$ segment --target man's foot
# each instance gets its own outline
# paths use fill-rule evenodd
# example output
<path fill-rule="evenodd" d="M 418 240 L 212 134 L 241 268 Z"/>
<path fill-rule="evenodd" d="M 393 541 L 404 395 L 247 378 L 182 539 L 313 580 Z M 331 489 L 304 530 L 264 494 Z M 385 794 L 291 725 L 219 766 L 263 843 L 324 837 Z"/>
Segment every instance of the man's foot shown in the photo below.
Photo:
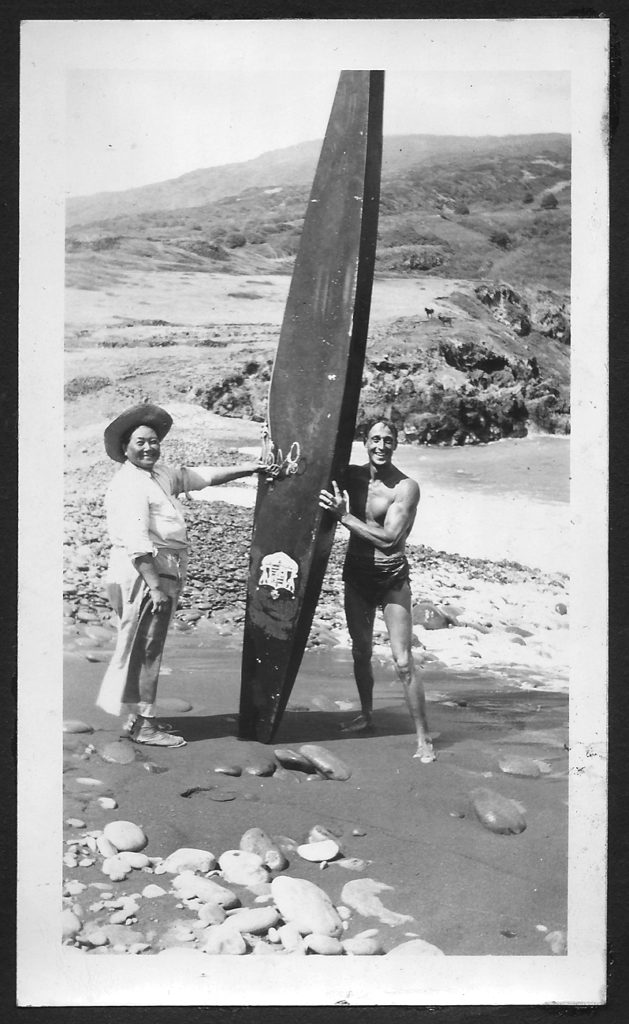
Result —
<path fill-rule="evenodd" d="M 430 739 L 425 739 L 427 740 L 418 741 L 417 749 L 413 756 L 414 758 L 418 758 L 422 764 L 428 764 L 436 761 L 436 756 Z"/>
<path fill-rule="evenodd" d="M 341 726 L 340 731 L 345 734 L 359 735 L 360 734 L 370 734 L 374 732 L 374 727 L 370 717 L 362 713 L 359 714 L 359 715 L 345 726 Z"/>
<path fill-rule="evenodd" d="M 166 747 L 180 747 L 186 745 L 186 742 L 182 736 L 170 732 L 167 728 L 158 726 L 154 719 L 138 717 L 129 735 L 130 739 L 137 744 Z"/>

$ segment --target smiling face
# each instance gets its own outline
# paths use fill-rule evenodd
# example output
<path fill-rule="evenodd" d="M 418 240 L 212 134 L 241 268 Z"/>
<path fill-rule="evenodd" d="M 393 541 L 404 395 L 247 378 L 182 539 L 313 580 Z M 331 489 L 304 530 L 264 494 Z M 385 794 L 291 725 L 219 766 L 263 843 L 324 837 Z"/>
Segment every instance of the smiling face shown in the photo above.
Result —
<path fill-rule="evenodd" d="M 365 441 L 367 453 L 370 463 L 375 467 L 379 468 L 391 464 L 393 452 L 397 446 L 397 442 L 394 433 L 389 426 L 382 422 L 378 422 L 371 427 Z"/>
<path fill-rule="evenodd" d="M 160 456 L 160 442 L 156 432 L 151 426 L 140 426 L 133 431 L 124 449 L 124 453 L 127 460 L 137 467 L 149 471 L 153 468 Z"/>

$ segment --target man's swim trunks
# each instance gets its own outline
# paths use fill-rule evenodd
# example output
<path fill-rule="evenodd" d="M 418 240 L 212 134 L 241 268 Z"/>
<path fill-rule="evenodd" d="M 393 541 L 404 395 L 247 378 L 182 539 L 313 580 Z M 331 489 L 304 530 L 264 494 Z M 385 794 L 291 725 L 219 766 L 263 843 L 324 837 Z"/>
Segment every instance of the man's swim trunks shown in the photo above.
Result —
<path fill-rule="evenodd" d="M 350 585 L 362 598 L 374 607 L 381 606 L 390 592 L 399 589 L 403 583 L 409 580 L 409 564 L 405 555 L 399 554 L 386 560 L 377 562 L 372 559 L 365 559 L 354 557 L 346 557 L 343 569 L 343 579 L 345 583 Z"/>

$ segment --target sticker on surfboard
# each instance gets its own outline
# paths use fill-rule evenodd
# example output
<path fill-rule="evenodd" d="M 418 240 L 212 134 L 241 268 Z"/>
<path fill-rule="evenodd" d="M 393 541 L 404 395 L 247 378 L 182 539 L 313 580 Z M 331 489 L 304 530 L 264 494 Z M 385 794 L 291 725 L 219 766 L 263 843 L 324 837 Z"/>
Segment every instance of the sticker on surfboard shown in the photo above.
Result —
<path fill-rule="evenodd" d="M 270 597 L 274 600 L 279 599 L 282 589 L 294 599 L 295 593 L 295 583 L 297 579 L 299 568 L 298 563 L 285 553 L 280 551 L 267 555 L 262 558 L 260 566 L 260 576 L 257 587 L 270 587 Z"/>

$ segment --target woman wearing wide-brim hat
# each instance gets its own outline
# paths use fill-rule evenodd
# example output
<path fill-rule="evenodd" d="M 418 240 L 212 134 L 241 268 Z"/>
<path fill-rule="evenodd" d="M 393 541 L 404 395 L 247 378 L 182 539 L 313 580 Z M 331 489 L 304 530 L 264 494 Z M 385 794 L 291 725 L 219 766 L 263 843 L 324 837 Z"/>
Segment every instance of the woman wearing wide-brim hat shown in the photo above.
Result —
<path fill-rule="evenodd" d="M 112 546 L 106 579 L 108 598 L 117 617 L 118 631 L 116 647 L 99 692 L 97 704 L 112 715 L 127 714 L 124 732 L 136 743 L 158 746 L 176 747 L 185 745 L 184 738 L 161 727 L 155 716 L 156 695 L 162 655 L 169 625 L 173 618 L 185 579 L 188 548 L 185 520 L 177 495 L 225 483 L 264 470 L 260 461 L 230 467 L 195 467 L 157 465 L 160 455 L 160 444 L 172 426 L 172 418 L 162 407 L 144 402 L 122 412 L 105 430 L 104 439 L 107 455 L 122 465 L 107 489 L 105 504 L 108 530 Z"/>

